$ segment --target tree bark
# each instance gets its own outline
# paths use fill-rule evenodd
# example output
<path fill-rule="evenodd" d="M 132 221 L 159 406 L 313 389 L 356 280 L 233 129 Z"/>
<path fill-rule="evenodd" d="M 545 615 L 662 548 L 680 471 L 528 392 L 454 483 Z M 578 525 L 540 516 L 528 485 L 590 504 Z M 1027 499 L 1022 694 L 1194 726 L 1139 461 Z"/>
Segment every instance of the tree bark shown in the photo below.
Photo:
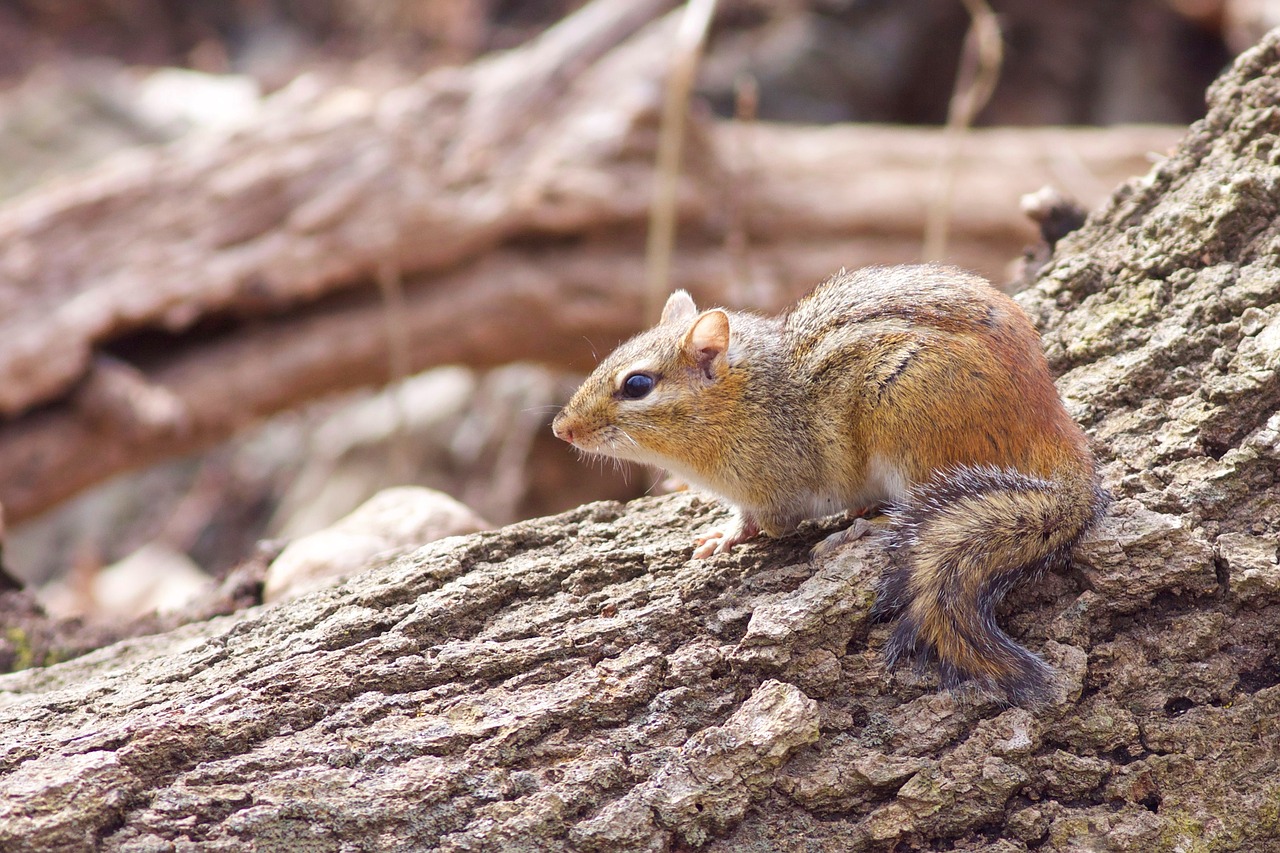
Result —
<path fill-rule="evenodd" d="M 0 841 L 5 850 L 237 849 L 305 843 L 309 849 L 845 851 L 878 850 L 1267 850 L 1280 834 L 1280 480 L 1280 159 L 1280 31 L 1272 32 L 1212 88 L 1209 112 L 1164 164 L 1120 189 L 1059 251 L 1021 301 L 1040 321 L 1065 397 L 1095 439 L 1116 504 L 1069 570 L 1012 593 L 1001 621 L 1060 671 L 1060 696 L 1043 712 L 1003 708 L 979 696 L 938 693 L 932 672 L 886 671 L 879 654 L 888 628 L 868 621 L 873 581 L 885 562 L 877 542 L 863 541 L 814 566 L 806 550 L 828 530 L 814 527 L 707 561 L 688 561 L 690 537 L 725 513 L 689 495 L 601 505 L 430 546 L 314 595 L 110 647 L 81 659 L 0 678 Z"/>
<path fill-rule="evenodd" d="M 387 382 L 392 358 L 414 371 L 449 362 L 486 366 L 527 359 L 587 370 L 593 353 L 638 330 L 644 277 L 639 250 L 652 182 L 655 129 L 673 19 L 647 23 L 671 3 L 601 1 L 525 47 L 460 69 L 444 69 L 386 94 L 338 92 L 276 98 L 259 124 L 224 138 L 199 137 L 119 160 L 92 175 L 0 208 L 0 416 L 0 503 L 12 525 L 116 473 L 212 445 L 255 420 L 327 394 Z M 776 309 L 838 267 L 916 260 L 944 140 L 938 131 L 865 127 L 797 128 L 703 122 L 696 123 L 680 195 L 681 241 L 672 281 L 709 300 Z M 1035 235 L 1016 205 L 1020 195 L 1052 182 L 1087 200 L 1145 166 L 1146 153 L 1173 145 L 1179 130 L 1160 128 L 976 130 L 954 154 L 957 179 L 951 260 L 996 276 Z M 406 352 L 388 353 L 403 338 Z"/>

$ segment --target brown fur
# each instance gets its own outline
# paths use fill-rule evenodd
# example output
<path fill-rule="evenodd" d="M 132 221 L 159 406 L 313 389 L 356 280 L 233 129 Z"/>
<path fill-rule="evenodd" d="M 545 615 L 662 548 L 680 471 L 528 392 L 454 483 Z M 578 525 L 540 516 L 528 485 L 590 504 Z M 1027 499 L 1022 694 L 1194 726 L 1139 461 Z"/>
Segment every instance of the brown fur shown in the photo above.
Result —
<path fill-rule="evenodd" d="M 723 497 L 739 511 L 736 527 L 701 538 L 696 556 L 722 552 L 760 532 L 780 536 L 806 517 L 884 502 L 892 506 L 888 539 L 894 566 L 882 582 L 878 610 L 902 617 L 887 652 L 893 661 L 910 654 L 938 660 L 946 685 L 973 678 L 1016 702 L 1037 703 L 1050 694 L 1050 669 L 1000 631 L 992 616 L 994 605 L 1015 581 L 1063 561 L 1106 504 L 1084 436 L 1060 403 L 1031 322 L 1014 302 L 981 279 L 952 268 L 918 265 L 843 272 L 817 287 L 779 320 L 717 310 L 698 315 L 687 295 L 672 296 L 663 323 L 623 345 L 601 364 L 556 419 L 555 432 L 585 450 L 659 465 Z M 620 384 L 636 370 L 656 377 L 654 391 L 642 400 L 628 399 Z"/>

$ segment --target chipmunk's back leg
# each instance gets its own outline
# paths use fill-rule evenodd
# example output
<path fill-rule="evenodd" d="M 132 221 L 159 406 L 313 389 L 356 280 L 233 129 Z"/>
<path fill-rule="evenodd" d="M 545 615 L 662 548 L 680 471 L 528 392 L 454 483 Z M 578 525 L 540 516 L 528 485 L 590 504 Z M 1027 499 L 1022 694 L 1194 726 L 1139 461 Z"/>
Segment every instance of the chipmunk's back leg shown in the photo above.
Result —
<path fill-rule="evenodd" d="M 1041 659 L 1012 640 L 996 623 L 994 608 L 1015 583 L 1066 561 L 1071 549 L 1101 514 L 1107 500 L 1091 474 L 1054 479 L 1036 478 L 1008 468 L 961 467 L 934 476 L 891 510 L 892 521 L 888 533 L 891 567 L 881 583 L 876 608 L 879 615 L 901 614 L 885 653 L 891 665 L 906 656 L 937 661 L 945 688 L 970 679 L 997 691 L 1016 704 L 1039 704 L 1052 696 L 1053 671 Z"/>

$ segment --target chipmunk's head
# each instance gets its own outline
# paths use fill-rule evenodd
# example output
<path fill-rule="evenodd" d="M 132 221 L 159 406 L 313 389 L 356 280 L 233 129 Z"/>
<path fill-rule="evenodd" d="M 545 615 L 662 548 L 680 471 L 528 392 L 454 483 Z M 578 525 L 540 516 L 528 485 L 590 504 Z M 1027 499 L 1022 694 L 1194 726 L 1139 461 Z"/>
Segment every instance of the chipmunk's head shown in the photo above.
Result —
<path fill-rule="evenodd" d="M 679 290 L 668 299 L 659 324 L 617 347 L 591 374 L 552 423 L 555 435 L 587 453 L 609 456 L 676 469 L 689 469 L 690 455 L 705 441 L 707 429 L 716 425 L 708 419 L 709 400 L 724 392 L 730 364 L 731 331 L 729 315 L 719 308 L 699 313 L 688 293 Z"/>

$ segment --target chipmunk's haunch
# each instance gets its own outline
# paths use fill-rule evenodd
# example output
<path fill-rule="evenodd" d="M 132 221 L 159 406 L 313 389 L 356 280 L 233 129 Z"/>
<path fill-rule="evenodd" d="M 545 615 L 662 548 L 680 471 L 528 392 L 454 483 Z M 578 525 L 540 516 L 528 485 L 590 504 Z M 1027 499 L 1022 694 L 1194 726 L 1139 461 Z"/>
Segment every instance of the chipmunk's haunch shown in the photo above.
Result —
<path fill-rule="evenodd" d="M 909 654 L 937 658 L 947 687 L 972 678 L 1023 704 L 1049 697 L 1053 670 L 1008 637 L 995 623 L 993 607 L 1016 581 L 1066 560 L 1072 547 L 1101 515 L 1106 502 L 1085 437 L 1063 407 L 1049 373 L 1036 331 L 1017 304 L 982 279 L 950 267 L 910 266 L 843 272 L 823 283 L 778 319 L 716 309 L 700 312 L 683 290 L 670 297 L 659 325 L 618 347 L 589 377 L 554 421 L 555 434 L 585 451 L 656 465 L 727 500 L 737 510 L 731 527 L 698 538 L 695 558 L 723 552 L 761 533 L 779 537 L 805 518 L 888 504 L 891 569 L 880 583 L 877 611 L 901 617 L 886 651 L 891 662 Z"/>

